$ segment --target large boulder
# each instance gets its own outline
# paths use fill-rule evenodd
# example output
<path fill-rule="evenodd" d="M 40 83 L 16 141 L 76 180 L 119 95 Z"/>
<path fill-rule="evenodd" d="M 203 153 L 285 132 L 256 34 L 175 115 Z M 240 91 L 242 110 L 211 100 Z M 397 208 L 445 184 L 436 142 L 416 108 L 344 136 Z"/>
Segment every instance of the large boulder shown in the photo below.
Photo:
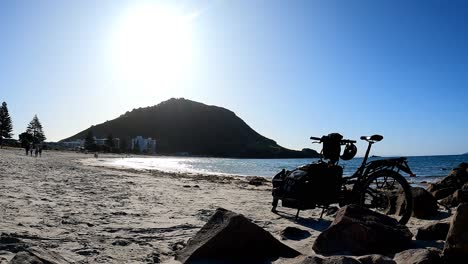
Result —
<path fill-rule="evenodd" d="M 435 183 L 429 184 L 428 191 L 432 193 L 437 200 L 447 197 L 453 193 L 456 189 L 461 189 L 464 184 L 468 182 L 468 163 L 462 162 L 457 167 L 452 169 L 448 176 L 439 181 Z"/>
<path fill-rule="evenodd" d="M 413 209 L 412 216 L 418 218 L 422 219 L 426 219 L 437 215 L 438 211 L 438 206 L 437 201 L 433 195 L 428 191 L 423 188 L 419 187 L 412 187 Z M 407 205 L 400 202 L 397 202 L 397 211 L 401 213 L 401 207 Z M 400 197 L 396 200 L 399 201 L 404 201 L 404 192 L 400 192 L 399 195 Z"/>
<path fill-rule="evenodd" d="M 64 264 L 69 262 L 57 253 L 51 251 L 47 251 L 41 248 L 36 247 L 30 248 L 24 251 L 19 252 L 11 259 L 10 264 Z"/>
<path fill-rule="evenodd" d="M 445 198 L 440 201 L 441 204 L 446 206 L 449 207 L 456 207 L 461 203 L 467 203 L 468 201 L 468 189 L 458 189 L 452 194 Z"/>
<path fill-rule="evenodd" d="M 301 255 L 297 251 L 283 244 L 276 239 L 269 233 L 246 218 L 242 215 L 220 208 L 218 208 L 214 214 L 202 228 L 187 242 L 187 246 L 176 253 L 176 259 L 181 262 L 186 263 L 200 263 L 204 262 L 217 263 L 222 263 L 263 262 L 276 259 L 280 257 L 291 258 Z"/>
<path fill-rule="evenodd" d="M 420 228 L 418 228 L 415 238 L 418 240 L 445 240 L 447 236 L 450 227 L 450 223 L 446 222 L 438 222 L 436 223 L 431 223 Z"/>
<path fill-rule="evenodd" d="M 413 235 L 407 227 L 398 223 L 395 219 L 389 217 L 356 205 L 347 205 L 339 210 L 333 223 L 317 237 L 313 245 L 314 252 L 324 255 L 346 254 L 351 255 L 384 254 L 392 254 L 408 248 L 411 242 Z"/>
<path fill-rule="evenodd" d="M 394 260 L 398 264 L 409 264 L 407 263 L 416 264 L 442 264 L 441 256 L 440 255 L 441 251 L 439 249 L 431 248 L 424 248 L 422 249 L 411 249 L 398 253 L 394 256 Z"/>
<path fill-rule="evenodd" d="M 449 196 L 454 193 L 457 189 L 454 187 L 444 187 L 446 188 L 442 188 L 432 191 L 430 191 L 432 189 L 428 189 L 432 195 L 438 200 L 445 198 Z M 429 186 L 434 186 L 432 185 L 431 185 Z"/>
<path fill-rule="evenodd" d="M 446 263 L 461 263 L 456 260 L 463 259 L 465 264 L 468 257 L 468 203 L 463 203 L 458 206 L 456 211 L 452 218 L 443 251 L 443 258 Z"/>

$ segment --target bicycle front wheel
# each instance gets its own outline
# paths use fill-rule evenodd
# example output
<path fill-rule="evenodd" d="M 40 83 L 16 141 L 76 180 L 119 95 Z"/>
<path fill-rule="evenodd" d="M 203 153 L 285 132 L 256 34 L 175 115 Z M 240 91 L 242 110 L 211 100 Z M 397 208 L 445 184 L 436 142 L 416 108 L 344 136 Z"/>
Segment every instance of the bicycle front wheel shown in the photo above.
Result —
<path fill-rule="evenodd" d="M 400 174 L 391 170 L 382 170 L 371 174 L 361 190 L 360 197 L 360 205 L 367 208 L 386 215 L 395 219 L 401 224 L 406 224 L 412 215 L 413 203 L 411 187 L 404 177 Z"/>

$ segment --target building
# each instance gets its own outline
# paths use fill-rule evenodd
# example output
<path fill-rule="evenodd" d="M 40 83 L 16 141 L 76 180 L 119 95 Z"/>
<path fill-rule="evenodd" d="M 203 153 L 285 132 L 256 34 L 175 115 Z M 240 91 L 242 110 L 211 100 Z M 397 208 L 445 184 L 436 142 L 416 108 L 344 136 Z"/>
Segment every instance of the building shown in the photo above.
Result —
<path fill-rule="evenodd" d="M 151 138 L 146 138 L 146 139 L 141 136 L 137 136 L 131 140 L 131 149 L 135 151 L 135 150 L 139 150 L 140 152 L 149 153 L 153 154 L 156 153 L 156 140 Z"/>
<path fill-rule="evenodd" d="M 76 139 L 78 140 L 72 141 L 62 142 L 61 144 L 67 149 L 71 149 L 75 150 L 84 147 L 84 143 L 85 141 L 81 139 Z"/>
<path fill-rule="evenodd" d="M 99 139 L 95 137 L 94 136 L 94 141 L 96 145 L 100 146 L 104 146 L 107 145 L 107 138 L 103 138 Z M 113 138 L 113 144 L 114 148 L 119 149 L 120 147 L 120 139 L 118 138 Z"/>
<path fill-rule="evenodd" d="M 62 142 L 61 145 L 66 149 L 71 149 L 75 150 L 79 149 L 84 148 L 85 142 L 85 140 L 83 139 L 79 139 L 72 141 Z M 95 137 L 94 138 L 94 143 L 98 146 L 105 146 L 107 141 L 107 138 L 99 139 Z M 114 146 L 114 148 L 119 149 L 120 147 L 120 139 L 118 138 L 113 138 Z"/>

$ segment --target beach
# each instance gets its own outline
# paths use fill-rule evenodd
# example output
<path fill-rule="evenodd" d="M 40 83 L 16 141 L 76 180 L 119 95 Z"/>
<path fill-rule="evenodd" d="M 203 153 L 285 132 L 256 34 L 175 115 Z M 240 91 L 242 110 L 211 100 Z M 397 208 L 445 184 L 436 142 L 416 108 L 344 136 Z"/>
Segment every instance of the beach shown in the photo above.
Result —
<path fill-rule="evenodd" d="M 70 262 L 81 263 L 178 263 L 174 258 L 174 252 L 181 247 L 202 227 L 217 208 L 221 207 L 244 215 L 285 244 L 306 255 L 313 254 L 312 245 L 315 239 L 334 219 L 333 215 L 320 217 L 321 209 L 302 211 L 300 220 L 294 221 L 295 210 L 279 207 L 280 214 L 271 213 L 271 185 L 269 181 L 259 186 L 250 185 L 246 177 L 169 173 L 152 170 L 138 170 L 104 166 L 100 160 L 106 158 L 122 158 L 124 155 L 108 154 L 94 158 L 92 154 L 51 151 L 42 152 L 42 157 L 27 157 L 22 149 L 1 149 L 0 154 L 0 232 L 17 238 L 32 246 L 40 247 L 57 253 Z M 281 231 L 290 226 L 304 229 L 311 233 L 310 237 L 300 240 L 281 239 Z M 407 225 L 414 235 L 419 227 L 431 222 L 439 222 L 440 218 L 432 220 L 411 219 Z M 0 263 L 9 261 L 16 254 L 3 249 L 0 253 Z M 434 243 L 435 247 L 443 248 L 443 243 Z"/>

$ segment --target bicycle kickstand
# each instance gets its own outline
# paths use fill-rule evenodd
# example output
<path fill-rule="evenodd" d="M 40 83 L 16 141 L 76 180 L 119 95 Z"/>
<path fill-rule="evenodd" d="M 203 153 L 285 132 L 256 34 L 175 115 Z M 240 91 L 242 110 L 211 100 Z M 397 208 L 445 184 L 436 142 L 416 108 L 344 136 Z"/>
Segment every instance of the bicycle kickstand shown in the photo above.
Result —
<path fill-rule="evenodd" d="M 323 207 L 322 210 L 320 217 L 321 220 L 323 216 L 325 210 L 328 210 L 328 205 L 327 207 Z"/>

